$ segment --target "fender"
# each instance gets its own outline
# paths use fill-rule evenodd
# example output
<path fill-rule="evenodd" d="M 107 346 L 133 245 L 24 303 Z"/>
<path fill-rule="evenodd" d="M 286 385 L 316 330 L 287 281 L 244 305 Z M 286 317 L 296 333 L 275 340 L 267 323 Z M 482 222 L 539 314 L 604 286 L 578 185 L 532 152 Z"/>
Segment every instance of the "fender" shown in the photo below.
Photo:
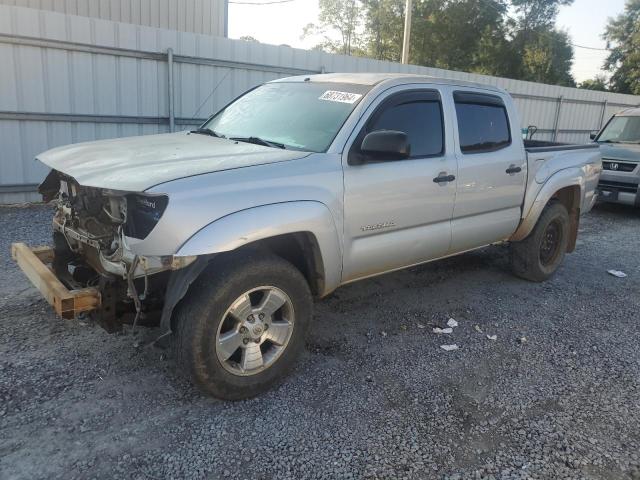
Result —
<path fill-rule="evenodd" d="M 580 201 L 577 208 L 579 209 L 585 194 L 585 173 L 581 167 L 572 167 L 558 172 L 549 177 L 544 184 L 540 185 L 535 181 L 530 184 L 525 198 L 523 212 L 523 219 L 515 233 L 510 237 L 509 241 L 520 241 L 527 237 L 531 232 L 535 226 L 544 208 L 554 195 L 558 191 L 562 188 L 580 186 Z"/>
<path fill-rule="evenodd" d="M 201 256 L 234 250 L 257 241 L 289 233 L 308 232 L 315 236 L 319 249 L 324 268 L 324 296 L 340 285 L 342 262 L 342 250 L 333 216 L 325 204 L 317 201 L 293 201 L 281 203 L 270 204 L 239 211 L 218 219 L 204 227 L 187 240 L 178 250 L 175 256 Z"/>

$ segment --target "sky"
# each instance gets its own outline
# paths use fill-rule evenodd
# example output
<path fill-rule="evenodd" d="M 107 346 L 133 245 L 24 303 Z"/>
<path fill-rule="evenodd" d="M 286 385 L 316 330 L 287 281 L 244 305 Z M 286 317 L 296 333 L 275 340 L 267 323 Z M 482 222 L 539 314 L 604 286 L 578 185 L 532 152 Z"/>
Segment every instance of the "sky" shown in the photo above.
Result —
<path fill-rule="evenodd" d="M 298 48 L 310 48 L 319 42 L 313 38 L 301 38 L 303 29 L 307 24 L 317 22 L 318 12 L 318 0 L 295 0 L 289 3 L 260 5 L 229 4 L 229 37 L 234 38 L 249 35 L 264 43 L 279 45 L 284 44 Z M 608 17 L 614 17 L 623 12 L 625 0 L 575 0 L 572 6 L 561 7 L 556 26 L 568 31 L 574 44 L 605 49 L 607 43 L 601 39 Z M 572 71 L 576 81 L 580 82 L 601 73 L 601 66 L 608 52 L 574 48 L 574 63 Z M 242 0 L 254 2 L 265 2 L 270 0 Z"/>
<path fill-rule="evenodd" d="M 573 5 L 566 7 L 562 7 L 557 20 L 557 26 L 569 32 L 574 44 L 600 48 L 606 48 L 606 43 L 601 37 L 607 22 L 608 17 L 614 17 L 623 12 L 625 0 L 575 0 Z M 601 73 L 601 67 L 607 55 L 607 51 L 597 51 L 578 48 L 574 48 L 574 63 L 572 71 L 576 81 L 580 82 Z"/>

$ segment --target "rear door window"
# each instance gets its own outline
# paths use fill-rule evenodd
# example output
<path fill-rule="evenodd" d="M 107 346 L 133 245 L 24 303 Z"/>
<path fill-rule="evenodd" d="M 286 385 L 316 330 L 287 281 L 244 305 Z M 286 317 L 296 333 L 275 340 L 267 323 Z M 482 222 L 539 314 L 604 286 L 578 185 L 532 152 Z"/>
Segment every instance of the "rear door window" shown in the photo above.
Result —
<path fill-rule="evenodd" d="M 505 148 L 511 144 L 511 135 L 508 116 L 505 105 L 501 98 L 497 96 L 465 92 L 454 92 L 454 98 L 456 110 L 461 151 L 465 154 L 471 154 L 496 151 Z"/>

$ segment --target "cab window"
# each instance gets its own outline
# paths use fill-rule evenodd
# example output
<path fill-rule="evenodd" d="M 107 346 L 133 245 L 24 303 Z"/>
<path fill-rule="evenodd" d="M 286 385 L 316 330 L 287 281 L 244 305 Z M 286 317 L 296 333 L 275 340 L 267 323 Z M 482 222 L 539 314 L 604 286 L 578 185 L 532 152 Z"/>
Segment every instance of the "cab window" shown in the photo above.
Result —
<path fill-rule="evenodd" d="M 443 154 L 444 149 L 442 115 L 442 108 L 439 100 L 426 98 L 422 99 L 418 97 L 412 99 L 408 97 L 406 101 L 400 100 L 384 109 L 370 124 L 368 131 L 385 130 L 394 130 L 401 131 L 407 134 L 411 148 L 410 158 L 419 158 Z"/>
<path fill-rule="evenodd" d="M 504 104 L 501 98 L 497 96 L 467 92 L 455 92 L 454 97 L 458 126 L 460 148 L 463 154 L 471 154 L 496 151 L 508 147 L 512 142 L 508 115 Z"/>
<path fill-rule="evenodd" d="M 442 155 L 444 151 L 444 132 L 442 107 L 439 92 L 430 90 L 398 93 L 385 100 L 372 115 L 365 127 L 360 133 L 354 144 L 359 146 L 366 135 L 375 131 L 386 130 L 401 131 L 407 135 L 410 146 L 410 159 L 422 158 Z M 355 155 L 362 155 L 357 147 Z M 388 159 L 383 158 L 376 161 L 384 161 Z M 390 158 L 387 160 L 398 160 Z"/>

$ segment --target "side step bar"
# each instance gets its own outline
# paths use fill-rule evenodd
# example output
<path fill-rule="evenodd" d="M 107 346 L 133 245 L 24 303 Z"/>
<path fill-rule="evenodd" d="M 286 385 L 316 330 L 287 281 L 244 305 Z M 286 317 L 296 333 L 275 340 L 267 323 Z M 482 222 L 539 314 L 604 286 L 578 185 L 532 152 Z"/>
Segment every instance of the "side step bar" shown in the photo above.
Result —
<path fill-rule="evenodd" d="M 55 252 L 49 247 L 37 247 L 31 248 L 23 243 L 13 243 L 11 247 L 12 257 L 33 285 L 38 288 L 44 297 L 60 317 L 67 319 L 76 318 L 80 313 L 90 311 L 99 307 L 101 303 L 101 297 L 99 291 L 94 288 L 86 288 L 78 290 L 68 290 L 46 264 L 51 263 L 54 259 Z"/>

